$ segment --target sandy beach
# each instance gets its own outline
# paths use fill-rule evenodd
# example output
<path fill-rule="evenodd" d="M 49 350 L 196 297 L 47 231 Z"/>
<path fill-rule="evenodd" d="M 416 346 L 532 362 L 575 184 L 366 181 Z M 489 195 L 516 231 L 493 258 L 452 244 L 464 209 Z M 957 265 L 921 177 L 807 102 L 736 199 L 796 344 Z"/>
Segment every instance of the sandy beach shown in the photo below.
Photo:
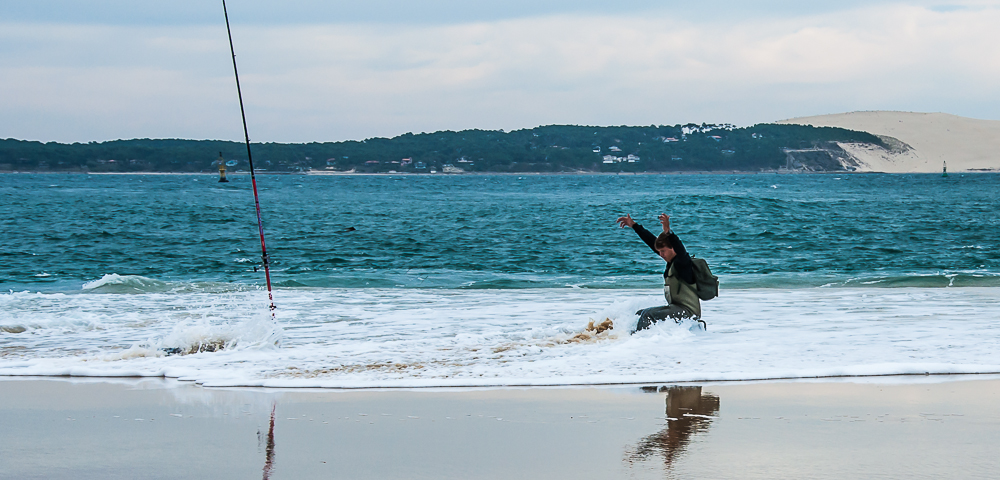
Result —
<path fill-rule="evenodd" d="M 968 376 L 964 377 L 885 377 L 839 382 L 738 383 L 587 388 L 446 390 L 358 390 L 207 389 L 193 384 L 159 379 L 0 379 L 0 423 L 5 433 L 0 441 L 0 478 L 174 478 L 183 477 L 300 479 L 305 478 L 875 478 L 991 478 L 1000 461 L 996 456 L 1000 418 L 1000 378 Z"/>
<path fill-rule="evenodd" d="M 795 118 L 774 122 L 780 124 L 797 124 L 821 127 L 836 127 L 867 132 L 887 139 L 889 144 L 895 146 L 890 150 L 872 148 L 868 145 L 840 144 L 842 148 L 855 157 L 862 165 L 861 171 L 874 171 L 890 173 L 928 173 L 941 172 L 945 161 L 951 172 L 978 171 L 1000 171 L 1000 121 L 974 119 L 943 113 L 928 113 L 885 111 L 863 111 L 846 113 Z"/>

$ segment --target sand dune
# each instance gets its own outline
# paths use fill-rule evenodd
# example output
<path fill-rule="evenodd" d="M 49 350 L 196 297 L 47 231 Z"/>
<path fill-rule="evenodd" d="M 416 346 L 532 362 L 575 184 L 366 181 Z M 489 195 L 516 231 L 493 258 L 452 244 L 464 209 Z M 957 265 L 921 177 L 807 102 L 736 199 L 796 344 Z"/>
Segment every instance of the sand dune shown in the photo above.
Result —
<path fill-rule="evenodd" d="M 861 166 L 862 171 L 901 172 L 940 172 L 945 161 L 950 172 L 986 170 L 1000 171 L 1000 121 L 972 119 L 943 113 L 927 113 L 880 111 L 865 111 L 788 119 L 776 122 L 780 124 L 795 124 L 838 127 L 872 133 L 881 137 L 893 146 L 889 149 L 874 148 L 870 145 L 856 144 L 841 144 L 842 148 L 854 157 Z"/>

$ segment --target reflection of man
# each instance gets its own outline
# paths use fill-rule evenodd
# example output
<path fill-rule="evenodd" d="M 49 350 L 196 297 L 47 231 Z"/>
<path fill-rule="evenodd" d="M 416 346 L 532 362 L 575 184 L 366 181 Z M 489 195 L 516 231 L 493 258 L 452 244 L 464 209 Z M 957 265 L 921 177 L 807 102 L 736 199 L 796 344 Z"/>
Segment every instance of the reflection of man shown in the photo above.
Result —
<path fill-rule="evenodd" d="M 701 308 L 696 286 L 693 262 L 681 241 L 671 230 L 668 215 L 662 213 L 659 217 L 663 232 L 655 236 L 627 215 L 616 219 L 620 227 L 631 227 L 642 240 L 659 256 L 667 263 L 664 273 L 664 294 L 667 305 L 647 308 L 637 312 L 639 318 L 635 331 L 646 329 L 653 323 L 670 318 L 676 322 L 689 318 L 700 321 Z"/>
<path fill-rule="evenodd" d="M 720 405 L 720 397 L 709 394 L 702 394 L 702 387 L 686 386 L 677 386 L 659 389 L 667 392 L 666 403 L 666 412 L 668 419 L 667 428 L 655 434 L 649 435 L 641 440 L 631 458 L 639 460 L 644 460 L 656 453 L 663 455 L 665 464 L 669 468 L 675 459 L 686 447 L 692 435 L 708 429 L 712 417 L 718 412 Z"/>

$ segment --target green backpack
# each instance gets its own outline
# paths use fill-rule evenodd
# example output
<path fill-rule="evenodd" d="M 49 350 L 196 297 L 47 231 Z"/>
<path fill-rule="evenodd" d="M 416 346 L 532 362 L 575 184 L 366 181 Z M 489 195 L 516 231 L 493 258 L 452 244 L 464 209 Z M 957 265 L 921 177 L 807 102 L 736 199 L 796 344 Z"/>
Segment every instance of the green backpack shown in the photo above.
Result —
<path fill-rule="evenodd" d="M 719 281 L 718 277 L 712 274 L 706 260 L 699 258 L 692 257 L 694 275 L 695 277 L 696 293 L 701 300 L 709 300 L 718 296 L 719 292 Z"/>

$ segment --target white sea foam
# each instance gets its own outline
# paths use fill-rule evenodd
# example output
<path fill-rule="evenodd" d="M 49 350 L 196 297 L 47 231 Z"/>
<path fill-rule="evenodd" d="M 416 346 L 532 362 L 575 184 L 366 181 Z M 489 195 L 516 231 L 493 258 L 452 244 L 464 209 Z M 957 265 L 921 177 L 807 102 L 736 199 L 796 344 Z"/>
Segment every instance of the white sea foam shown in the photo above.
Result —
<path fill-rule="evenodd" d="M 212 293 L 60 294 L 16 293 L 0 295 L 0 375 L 166 376 L 216 385 L 347 387 L 519 385 L 548 385 L 815 377 L 820 376 L 1000 372 L 1000 354 L 994 347 L 1000 339 L 1000 288 L 837 288 L 725 290 L 721 298 L 702 304 L 708 330 L 703 332 L 694 322 L 659 324 L 631 336 L 638 309 L 661 303 L 663 297 L 652 291 L 572 289 L 494 290 L 323 289 L 280 289 L 276 291 L 277 323 L 271 323 L 265 293 L 256 291 Z M 614 329 L 599 333 L 584 331 L 588 321 L 614 320 Z M 219 345 L 218 351 L 199 351 L 198 345 Z"/>

